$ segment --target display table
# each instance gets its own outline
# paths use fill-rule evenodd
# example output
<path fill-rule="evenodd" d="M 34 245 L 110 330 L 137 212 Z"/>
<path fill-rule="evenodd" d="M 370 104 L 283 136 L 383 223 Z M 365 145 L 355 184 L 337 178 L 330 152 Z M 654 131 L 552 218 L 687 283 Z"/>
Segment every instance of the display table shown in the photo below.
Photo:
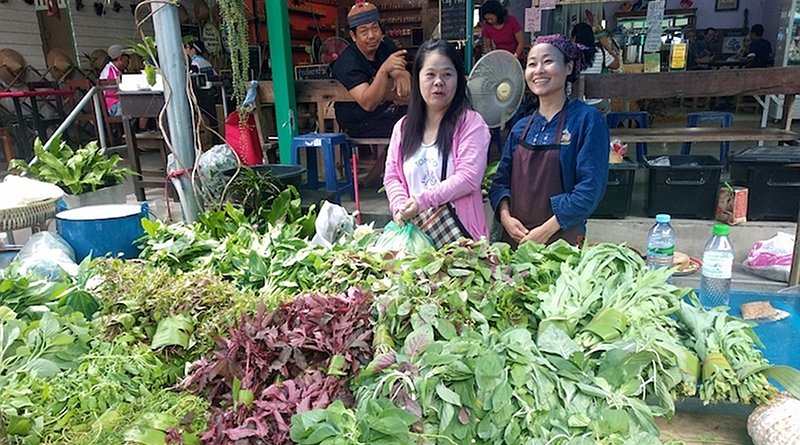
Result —
<path fill-rule="evenodd" d="M 134 190 L 138 201 L 146 201 L 145 187 L 165 187 L 166 165 L 166 149 L 161 146 L 162 169 L 157 171 L 142 171 L 139 148 L 137 143 L 136 134 L 133 129 L 132 120 L 142 117 L 157 119 L 165 103 L 164 92 L 148 91 L 136 91 L 132 92 L 120 91 L 118 93 L 122 115 L 122 120 L 128 156 L 131 160 L 133 169 L 139 175 L 132 175 Z"/>

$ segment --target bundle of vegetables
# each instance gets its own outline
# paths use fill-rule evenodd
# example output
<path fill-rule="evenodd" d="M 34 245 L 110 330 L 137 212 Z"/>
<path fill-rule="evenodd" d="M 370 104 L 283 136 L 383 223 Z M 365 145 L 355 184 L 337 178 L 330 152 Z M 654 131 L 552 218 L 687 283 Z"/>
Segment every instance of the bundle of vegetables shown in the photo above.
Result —
<path fill-rule="evenodd" d="M 140 257 L 155 266 L 165 266 L 174 271 L 202 271 L 221 275 L 234 281 L 240 288 L 263 293 L 283 292 L 283 297 L 290 298 L 299 291 L 318 291 L 326 293 L 342 293 L 355 283 L 365 284 L 365 280 L 371 281 L 385 277 L 383 257 L 366 251 L 375 234 L 362 231 L 345 243 L 336 243 L 332 249 L 309 246 L 307 238 L 314 231 L 312 214 L 300 215 L 300 200 L 293 198 L 293 192 L 286 190 L 275 200 L 263 223 L 259 224 L 229 204 L 223 210 L 202 214 L 197 223 L 189 225 L 181 223 L 168 225 L 161 222 L 143 222 L 148 235 L 141 242 L 145 245 Z"/>
<path fill-rule="evenodd" d="M 253 292 L 239 289 L 232 283 L 219 276 L 205 271 L 175 272 L 146 263 L 113 259 L 103 259 L 96 262 L 95 267 L 102 279 L 96 290 L 103 298 L 101 331 L 108 340 L 122 334 L 129 335 L 157 350 L 168 352 L 171 361 L 180 362 L 193 361 L 212 350 L 215 344 L 214 339 L 236 324 L 243 314 L 254 313 L 259 304 L 277 305 L 269 294 L 257 295 Z M 182 363 L 180 373 L 172 378 L 182 377 Z"/>
<path fill-rule="evenodd" d="M 674 415 L 674 399 L 695 394 L 700 369 L 697 355 L 681 341 L 682 324 L 674 318 L 687 291 L 666 283 L 671 271 L 649 271 L 639 257 L 623 246 L 603 244 L 580 252 L 559 243 L 547 247 L 526 245 L 513 254 L 501 246 L 464 243 L 395 264 L 399 272 L 377 302 L 378 315 L 374 341 L 375 359 L 350 383 L 357 402 L 295 415 L 291 437 L 301 444 L 359 444 L 377 440 L 381 443 L 645 443 L 661 443 L 653 417 Z M 760 354 L 729 330 L 719 338 L 750 350 L 749 366 L 764 365 Z M 376 432 L 375 412 L 402 407 L 404 414 L 384 421 Z M 736 374 L 727 376 L 729 385 L 738 385 Z M 740 396 L 726 395 L 726 400 L 739 400 Z M 515 313 L 500 310 L 513 305 Z M 701 399 L 710 395 L 701 389 Z"/>
<path fill-rule="evenodd" d="M 371 296 L 353 289 L 349 294 L 339 296 L 303 295 L 269 313 L 262 306 L 254 317 L 244 317 L 239 325 L 231 330 L 227 339 L 219 339 L 220 348 L 210 360 L 203 359 L 194 364 L 191 374 L 183 383 L 184 387 L 206 393 L 212 405 L 211 422 L 202 440 L 212 443 L 233 443 L 239 440 L 266 440 L 272 444 L 289 443 L 290 416 L 295 413 L 326 406 L 336 399 L 350 399 L 347 376 L 356 374 L 362 366 L 372 359 L 371 349 L 372 329 L 369 318 Z"/>
<path fill-rule="evenodd" d="M 777 391 L 769 382 L 767 378 L 773 378 L 795 395 L 800 387 L 800 378 L 796 370 L 783 366 L 771 366 L 758 348 L 763 346 L 753 330 L 753 324 L 718 310 L 706 311 L 683 301 L 678 316 L 687 345 L 694 349 L 702 362 L 702 371 L 703 377 L 700 387 L 700 398 L 706 403 L 727 400 L 736 402 L 764 404 L 776 395 Z"/>

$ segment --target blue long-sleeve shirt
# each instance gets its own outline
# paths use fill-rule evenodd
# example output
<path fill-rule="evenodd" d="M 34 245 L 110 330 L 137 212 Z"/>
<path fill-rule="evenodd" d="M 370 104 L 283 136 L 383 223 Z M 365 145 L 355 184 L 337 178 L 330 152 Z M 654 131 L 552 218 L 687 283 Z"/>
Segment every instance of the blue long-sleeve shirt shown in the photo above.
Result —
<path fill-rule="evenodd" d="M 585 221 L 595 210 L 604 196 L 608 175 L 608 164 L 610 145 L 608 128 L 604 118 L 596 109 L 576 100 L 570 100 L 566 108 L 566 117 L 561 141 L 562 147 L 559 154 L 562 183 L 564 193 L 550 197 L 551 207 L 561 228 L 566 229 L 579 224 L 581 233 L 585 233 Z M 492 207 L 496 214 L 500 201 L 511 196 L 511 184 L 512 162 L 518 140 L 528 121 L 528 115 L 513 126 L 505 145 L 498 169 L 489 191 L 489 197 Z M 525 140 L 532 145 L 552 144 L 555 140 L 555 134 L 558 124 L 558 114 L 549 122 L 536 110 Z"/>

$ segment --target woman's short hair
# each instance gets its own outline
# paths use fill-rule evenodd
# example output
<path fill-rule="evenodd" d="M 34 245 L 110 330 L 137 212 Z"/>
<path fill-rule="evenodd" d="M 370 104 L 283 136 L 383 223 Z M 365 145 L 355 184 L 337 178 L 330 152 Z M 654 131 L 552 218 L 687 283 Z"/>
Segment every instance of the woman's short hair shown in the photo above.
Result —
<path fill-rule="evenodd" d="M 495 0 L 487 0 L 480 8 L 480 16 L 482 21 L 486 14 L 491 14 L 496 16 L 497 22 L 501 24 L 504 23 L 505 18 L 507 14 L 507 10 L 499 1 Z"/>

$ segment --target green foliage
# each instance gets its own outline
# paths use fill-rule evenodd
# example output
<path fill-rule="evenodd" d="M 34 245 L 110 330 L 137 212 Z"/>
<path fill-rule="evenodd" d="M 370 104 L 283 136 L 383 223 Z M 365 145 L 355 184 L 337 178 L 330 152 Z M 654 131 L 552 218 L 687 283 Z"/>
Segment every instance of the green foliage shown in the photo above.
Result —
<path fill-rule="evenodd" d="M 157 59 L 157 48 L 155 38 L 151 36 L 145 36 L 142 42 L 129 41 L 130 47 L 133 52 L 142 58 L 144 66 L 144 71 L 146 75 L 146 80 L 151 87 L 155 85 L 156 77 L 156 68 L 152 60 Z"/>
<path fill-rule="evenodd" d="M 237 0 L 220 0 L 218 4 L 222 21 L 222 30 L 226 38 L 226 46 L 230 53 L 231 71 L 233 82 L 233 93 L 240 115 L 240 121 L 245 123 L 243 104 L 248 89 L 250 68 L 249 63 L 249 38 L 248 23 L 242 2 Z"/>
<path fill-rule="evenodd" d="M 245 313 L 252 313 L 261 302 L 268 303 L 271 297 L 265 294 L 263 299 L 250 292 L 240 290 L 232 283 L 216 275 L 201 271 L 189 272 L 173 272 L 168 269 L 137 262 L 128 262 L 116 259 L 98 260 L 97 267 L 103 279 L 96 292 L 103 296 L 103 308 L 101 312 L 102 326 L 101 330 L 106 338 L 112 339 L 121 334 L 132 335 L 172 361 L 180 364 L 179 375 L 174 378 L 182 376 L 182 364 L 196 359 L 213 348 L 215 337 L 223 334 Z"/>
<path fill-rule="evenodd" d="M 250 216 L 260 214 L 263 209 L 272 207 L 273 202 L 279 195 L 286 188 L 281 181 L 274 177 L 268 172 L 257 172 L 251 168 L 243 165 L 227 187 L 225 198 L 229 200 L 239 208 L 243 210 L 244 214 Z"/>
<path fill-rule="evenodd" d="M 38 137 L 34 142 L 34 153 L 36 157 L 36 162 L 27 163 L 23 160 L 17 159 L 12 160 L 9 166 L 9 171 L 16 173 L 24 173 L 42 181 L 52 183 L 72 194 L 77 194 L 94 191 L 98 188 L 123 183 L 126 174 L 136 174 L 131 169 L 117 167 L 122 158 L 118 155 L 106 156 L 96 141 L 91 142 L 83 147 L 74 150 L 58 136 L 46 150 Z"/>

